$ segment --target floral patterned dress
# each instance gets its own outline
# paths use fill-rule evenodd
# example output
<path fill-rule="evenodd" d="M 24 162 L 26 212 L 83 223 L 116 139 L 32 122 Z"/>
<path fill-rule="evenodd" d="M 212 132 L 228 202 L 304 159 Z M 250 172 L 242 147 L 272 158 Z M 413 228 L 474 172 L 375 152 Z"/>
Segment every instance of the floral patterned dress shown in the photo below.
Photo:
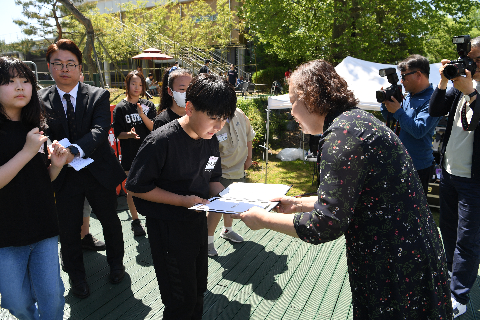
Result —
<path fill-rule="evenodd" d="M 318 200 L 313 211 L 295 214 L 294 223 L 299 238 L 313 244 L 324 243 L 338 238 L 344 234 L 346 239 L 347 257 L 355 319 L 452 319 L 452 311 L 445 258 L 442 242 L 411 159 L 398 137 L 377 119 L 364 111 L 354 109 L 338 115 L 325 132 L 321 141 L 320 184 L 318 191 Z"/>

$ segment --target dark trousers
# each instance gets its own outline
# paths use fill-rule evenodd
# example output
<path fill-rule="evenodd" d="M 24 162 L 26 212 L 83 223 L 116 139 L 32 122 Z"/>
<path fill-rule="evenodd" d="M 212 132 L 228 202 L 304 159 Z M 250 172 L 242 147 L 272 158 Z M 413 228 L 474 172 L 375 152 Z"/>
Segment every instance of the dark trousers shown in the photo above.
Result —
<path fill-rule="evenodd" d="M 442 235 L 445 251 L 448 270 L 452 271 L 451 286 L 452 293 L 458 302 L 465 304 L 469 301 L 469 293 L 476 279 L 480 258 L 480 182 L 476 181 L 472 179 L 459 177 L 449 174 L 446 170 L 442 170 L 442 178 L 440 184 L 440 228 Z"/>
<path fill-rule="evenodd" d="M 207 228 L 206 217 L 204 213 L 199 213 L 199 218 L 194 221 L 173 221 L 161 220 L 150 217 L 146 218 L 147 231 L 155 270 L 163 304 L 165 305 L 163 316 L 164 320 L 175 319 L 181 320 L 186 319 L 202 319 L 203 309 L 203 295 L 207 288 L 208 263 L 207 248 Z"/>
<path fill-rule="evenodd" d="M 64 268 L 71 278 L 75 281 L 85 278 L 85 270 L 83 262 L 83 257 L 80 234 L 83 221 L 83 210 L 85 198 L 88 200 L 95 214 L 102 225 L 106 248 L 107 261 L 110 266 L 116 266 L 123 263 L 124 249 L 123 237 L 121 224 L 116 212 L 116 194 L 115 189 L 109 190 L 102 186 L 87 169 L 83 169 L 77 172 L 72 168 L 66 167 L 61 170 L 66 170 L 65 176 L 61 189 L 56 192 L 56 203 L 58 215 L 60 234 L 61 251 Z"/>
<path fill-rule="evenodd" d="M 418 170 L 417 169 L 417 173 L 422 184 L 425 196 L 427 196 L 428 192 L 428 190 L 429 182 L 433 174 L 435 167 L 435 165 L 433 165 L 429 167 L 424 169 Z"/>

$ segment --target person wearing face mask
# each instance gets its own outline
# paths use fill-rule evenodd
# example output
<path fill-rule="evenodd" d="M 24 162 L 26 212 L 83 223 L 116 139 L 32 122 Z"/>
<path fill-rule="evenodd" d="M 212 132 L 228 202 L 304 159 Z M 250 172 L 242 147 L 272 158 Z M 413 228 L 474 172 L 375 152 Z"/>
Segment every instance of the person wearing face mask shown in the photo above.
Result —
<path fill-rule="evenodd" d="M 122 152 L 121 164 L 127 175 L 128 176 L 131 165 L 143 141 L 153 128 L 153 120 L 156 114 L 154 103 L 145 99 L 140 99 L 145 95 L 146 87 L 146 82 L 143 74 L 135 70 L 130 72 L 125 78 L 126 98 L 119 102 L 116 106 L 113 112 L 114 123 L 113 126 L 115 137 L 119 139 Z M 139 220 L 137 211 L 130 193 L 127 193 L 127 202 L 132 218 L 131 228 L 135 236 L 143 236 L 146 234 Z"/>
<path fill-rule="evenodd" d="M 164 74 L 161 92 L 161 100 L 157 115 L 154 120 L 153 131 L 167 123 L 168 123 L 185 115 L 185 104 L 186 90 L 189 85 L 192 78 L 192 73 L 188 70 L 182 68 L 178 68 L 174 70 L 167 69 Z"/>

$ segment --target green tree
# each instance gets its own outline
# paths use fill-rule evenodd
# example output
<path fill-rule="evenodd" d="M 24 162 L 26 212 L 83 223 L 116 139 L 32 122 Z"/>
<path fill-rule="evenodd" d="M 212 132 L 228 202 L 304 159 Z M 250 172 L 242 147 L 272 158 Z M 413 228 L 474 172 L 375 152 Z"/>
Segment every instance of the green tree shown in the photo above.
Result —
<path fill-rule="evenodd" d="M 462 35 L 470 35 L 472 39 L 475 37 L 480 36 L 480 30 L 478 26 L 480 26 L 480 10 L 474 8 L 464 17 L 459 18 L 456 23 L 451 17 L 445 17 L 445 21 L 444 23 L 437 33 L 428 34 L 428 40 L 425 48 L 426 56 L 430 61 L 439 62 L 443 59 L 455 59 L 459 56 L 456 51 L 456 46 L 452 42 L 452 37 Z"/>
<path fill-rule="evenodd" d="M 146 2 L 139 1 L 135 4 L 129 2 L 121 5 L 121 20 L 119 14 L 99 14 L 94 10 L 88 14 L 94 26 L 96 33 L 113 62 L 120 62 L 132 57 L 140 51 L 149 47 L 156 47 L 171 55 L 180 56 L 184 48 L 194 47 L 210 51 L 212 42 L 218 46 L 226 46 L 230 40 L 230 31 L 233 25 L 234 13 L 229 9 L 227 0 L 218 0 L 215 11 L 205 1 L 201 0 L 183 4 L 174 1 L 170 1 L 162 5 L 157 5 L 151 8 L 146 8 Z M 97 46 L 97 50 L 101 56 L 104 50 Z"/>
<path fill-rule="evenodd" d="M 101 73 L 98 58 L 94 46 L 95 33 L 91 20 L 78 10 L 70 0 L 59 0 L 65 7 L 75 18 L 79 22 L 84 26 L 86 35 L 86 39 L 85 54 L 84 58 L 88 66 L 88 71 L 91 79 L 93 78 L 93 74 L 96 69 L 94 62 L 92 58 L 92 50 L 95 55 L 98 68 L 99 66 L 98 72 Z M 102 77 L 100 78 L 101 86 L 104 86 Z"/>
<path fill-rule="evenodd" d="M 264 44 L 267 51 L 278 55 L 280 59 L 285 59 L 294 64 L 314 59 L 322 58 L 337 64 L 348 55 L 365 60 L 387 63 L 394 63 L 404 58 L 411 53 L 426 54 L 426 48 L 431 37 L 443 30 L 448 16 L 456 25 L 474 9 L 480 8 L 477 0 L 372 0 L 368 1 L 356 0 L 293 0 L 289 1 L 277 0 L 244 0 L 239 10 L 239 16 L 243 22 L 243 27 L 250 37 Z"/>
<path fill-rule="evenodd" d="M 21 27 L 24 34 L 34 39 L 44 39 L 47 45 L 60 39 L 66 37 L 70 38 L 71 34 L 69 30 L 73 30 L 77 22 L 72 19 L 65 19 L 71 15 L 71 12 L 58 0 L 15 0 L 15 4 L 21 6 L 23 18 L 13 20 L 17 25 Z M 81 5 L 82 0 L 73 0 L 73 3 L 77 4 L 79 10 L 84 12 L 93 8 L 96 4 L 88 3 Z"/>

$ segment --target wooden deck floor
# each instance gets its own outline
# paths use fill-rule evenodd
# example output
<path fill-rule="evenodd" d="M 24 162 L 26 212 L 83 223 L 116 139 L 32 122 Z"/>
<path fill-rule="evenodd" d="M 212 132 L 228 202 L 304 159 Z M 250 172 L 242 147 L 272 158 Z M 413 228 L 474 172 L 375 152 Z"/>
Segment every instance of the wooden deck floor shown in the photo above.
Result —
<path fill-rule="evenodd" d="M 244 236 L 245 242 L 234 244 L 219 238 L 221 221 L 217 229 L 215 243 L 219 253 L 218 257 L 209 258 L 208 290 L 205 296 L 203 319 L 253 319 L 285 320 L 330 319 L 336 320 L 352 319 L 351 296 L 346 265 L 344 238 L 333 242 L 317 246 L 309 245 L 299 240 L 271 231 L 251 231 L 240 221 L 235 221 L 235 230 Z M 119 198 L 119 216 L 122 222 L 125 244 L 125 258 L 126 276 L 123 282 L 115 286 L 108 282 L 108 267 L 104 252 L 85 252 L 84 256 L 88 282 L 90 286 L 91 294 L 89 298 L 81 300 L 76 298 L 69 293 L 68 276 L 62 272 L 62 278 L 65 284 L 65 319 L 162 319 L 163 308 L 153 267 L 147 237 L 134 237 L 130 229 L 130 220 L 124 198 Z M 472 298 L 466 314 L 458 319 L 480 319 L 480 290 L 478 280 L 471 294 Z M 98 239 L 103 239 L 100 223 L 92 215 L 91 224 L 91 231 Z M 5 310 L 0 309 L 0 319 L 15 319 Z"/>

